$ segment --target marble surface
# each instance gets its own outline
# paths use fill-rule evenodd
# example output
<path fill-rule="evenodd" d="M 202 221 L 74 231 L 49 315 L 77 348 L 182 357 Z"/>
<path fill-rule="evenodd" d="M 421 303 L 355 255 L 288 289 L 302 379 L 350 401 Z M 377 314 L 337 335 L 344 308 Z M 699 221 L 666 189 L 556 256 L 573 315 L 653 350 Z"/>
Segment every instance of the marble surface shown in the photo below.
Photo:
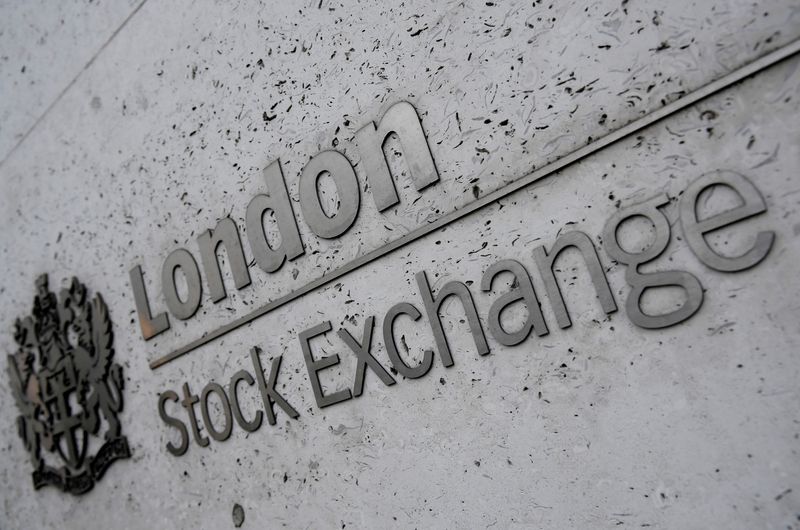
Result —
<path fill-rule="evenodd" d="M 36 276 L 49 272 L 52 288 L 64 287 L 73 275 L 104 296 L 114 321 L 116 356 L 126 378 L 123 424 L 134 458 L 114 464 L 95 490 L 80 498 L 31 487 L 31 463 L 16 433 L 14 400 L 5 377 L 0 383 L 3 527 L 232 527 L 243 512 L 243 528 L 506 527 L 569 528 L 798 528 L 800 509 L 798 371 L 800 189 L 799 58 L 791 58 L 464 218 L 155 371 L 147 363 L 253 309 L 541 167 L 799 38 L 800 12 L 794 1 L 623 2 L 428 2 L 290 3 L 147 2 L 115 33 L 138 4 L 78 4 L 51 11 L 21 4 L 4 6 L 0 149 L 0 182 L 1 350 L 14 352 L 13 320 L 30 312 Z M 438 354 L 428 375 L 387 387 L 369 371 L 363 396 L 320 410 L 314 400 L 297 334 L 326 320 L 359 338 L 366 318 L 376 317 L 373 355 L 389 367 L 379 327 L 388 308 L 402 300 L 421 306 L 413 274 L 424 269 L 436 290 L 450 280 L 468 281 L 483 322 L 496 295 L 479 292 L 482 272 L 499 259 L 516 258 L 530 270 L 538 294 L 547 301 L 531 252 L 569 230 L 583 230 L 597 246 L 620 312 L 605 316 L 577 256 L 567 252 L 557 266 L 574 326 L 559 330 L 548 303 L 542 302 L 550 333 L 506 348 L 489 336 L 490 356 L 478 356 L 457 303 L 441 310 L 456 364 L 445 369 Z M 160 267 L 170 251 L 183 246 L 197 255 L 197 235 L 229 215 L 244 236 L 245 207 L 262 190 L 261 169 L 279 158 L 296 211 L 299 171 L 322 149 L 342 150 L 354 164 L 362 186 L 361 209 L 353 227 L 339 239 L 321 240 L 299 221 L 307 253 L 269 275 L 250 263 L 251 286 L 236 291 L 226 270 L 227 298 L 214 305 L 205 291 L 198 314 L 146 343 L 141 336 L 127 274 L 141 264 L 154 312 L 166 310 L 160 291 Z M 662 192 L 674 199 L 664 210 L 673 222 L 670 248 L 646 270 L 687 269 L 705 288 L 703 307 L 687 322 L 659 331 L 637 329 L 625 315 L 625 268 L 609 259 L 599 239 L 604 221 L 618 209 Z M 294 421 L 278 409 L 278 423 L 248 434 L 236 425 L 231 438 L 174 458 L 165 446 L 178 438 L 157 416 L 158 393 L 189 384 L 197 394 L 210 380 L 225 385 L 240 368 L 251 370 L 249 348 L 261 347 L 264 361 L 282 355 L 279 389 L 301 415 Z M 684 242 L 675 201 L 694 179 L 718 168 L 743 173 L 761 190 L 769 210 L 714 240 L 725 249 L 745 249 L 758 229 L 776 232 L 774 248 L 761 264 L 743 273 L 720 273 L 701 265 Z M 420 115 L 441 180 L 420 194 L 402 172 L 399 206 L 379 214 L 365 185 L 353 133 L 398 101 L 411 101 Z M 352 385 L 355 358 L 333 332 L 315 344 L 315 355 L 339 354 L 341 363 L 321 376 L 327 392 Z M 424 318 L 401 326 L 412 359 L 434 343 Z M 241 403 L 249 413 L 262 405 L 256 389 L 247 389 Z M 403 155 L 392 144 L 393 164 L 403 170 Z"/>

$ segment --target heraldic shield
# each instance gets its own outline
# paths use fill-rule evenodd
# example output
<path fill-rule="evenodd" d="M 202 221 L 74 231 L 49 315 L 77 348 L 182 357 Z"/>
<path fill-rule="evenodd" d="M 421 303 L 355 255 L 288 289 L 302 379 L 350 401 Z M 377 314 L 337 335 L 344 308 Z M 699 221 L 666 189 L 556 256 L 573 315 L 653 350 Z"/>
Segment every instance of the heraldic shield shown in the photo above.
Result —
<path fill-rule="evenodd" d="M 61 290 L 59 297 L 49 291 L 47 274 L 37 278 L 32 314 L 15 322 L 14 335 L 18 351 L 7 358 L 12 390 L 21 413 L 17 420 L 18 432 L 33 463 L 33 483 L 36 490 L 49 484 L 76 495 L 88 492 L 115 460 L 131 457 L 127 439 L 122 435 L 118 415 L 123 406 L 123 368 L 114 362 L 113 331 L 108 309 L 99 293 L 89 300 L 85 286 L 73 277 L 69 288 Z M 92 446 L 100 447 L 90 455 Z M 102 427 L 105 433 L 98 437 Z"/>

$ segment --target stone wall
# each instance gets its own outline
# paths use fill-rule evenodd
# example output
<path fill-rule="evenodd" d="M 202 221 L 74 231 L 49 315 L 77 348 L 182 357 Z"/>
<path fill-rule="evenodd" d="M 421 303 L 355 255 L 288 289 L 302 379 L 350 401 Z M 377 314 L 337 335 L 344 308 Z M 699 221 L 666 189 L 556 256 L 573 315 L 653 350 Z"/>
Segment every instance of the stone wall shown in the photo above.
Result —
<path fill-rule="evenodd" d="M 78 496 L 31 485 L 32 465 L 14 424 L 19 413 L 8 377 L 0 382 L 3 528 L 221 528 L 244 522 L 242 527 L 341 528 L 411 527 L 662 528 L 798 528 L 800 524 L 800 408 L 798 404 L 800 213 L 800 55 L 800 8 L 791 0 L 532 2 L 167 2 L 151 1 L 5 5 L 0 26 L 0 180 L 1 350 L 15 353 L 14 319 L 31 314 L 36 278 L 46 272 L 56 293 L 75 276 L 107 302 L 113 324 L 115 359 L 124 372 L 124 408 L 119 417 L 133 457 L 114 463 L 91 492 Z M 686 271 L 703 285 L 702 306 L 686 321 L 660 329 L 642 329 L 628 318 L 626 267 L 608 254 L 602 227 L 616 212 L 663 193 L 668 200 L 661 208 L 671 227 L 667 250 L 639 271 Z M 267 373 L 281 357 L 276 389 L 299 415 L 295 420 L 276 404 L 276 421 L 249 433 L 234 421 L 230 438 L 200 447 L 192 437 L 182 457 L 168 452 L 182 437 L 159 417 L 159 396 L 187 385 L 198 396 L 210 381 L 224 386 L 243 368 L 253 374 L 252 347 Z M 154 315 L 165 311 L 161 267 L 169 253 L 183 247 L 199 258 L 197 237 L 229 216 L 241 233 L 251 284 L 236 290 L 224 252 L 221 259 L 226 298 L 212 302 L 203 271 L 199 312 L 148 341 L 143 339 L 128 271 L 139 264 Z M 731 257 L 752 248 L 759 232 L 775 233 L 767 256 L 747 271 L 723 272 L 706 266 L 688 245 L 679 202 L 690 183 L 720 169 L 745 176 L 762 194 L 767 211 L 709 236 L 716 251 Z M 440 181 L 417 192 L 398 141 L 388 141 L 389 163 L 398 174 L 399 204 L 379 213 L 354 134 L 403 100 L 414 105 L 427 137 Z M 317 238 L 299 213 L 299 177 L 309 158 L 331 148 L 344 154 L 355 167 L 362 201 L 353 226 L 339 238 Z M 249 201 L 266 190 L 262 170 L 279 159 L 306 252 L 269 274 L 255 263 L 244 221 Z M 388 309 L 405 300 L 424 312 L 416 275 L 423 270 L 434 292 L 455 280 L 470 289 L 490 352 L 481 356 L 462 304 L 451 298 L 440 311 L 454 364 L 447 366 L 426 314 L 396 321 L 397 348 L 410 365 L 423 361 L 423 350 L 433 349 L 431 370 L 414 380 L 392 369 L 382 328 Z M 490 293 L 481 290 L 481 277 L 490 266 L 503 259 L 517 259 L 529 272 L 549 332 L 504 347 L 490 331 L 490 306 L 517 283 L 501 274 Z M 310 342 L 313 359 L 339 354 L 339 363 L 318 373 L 325 395 L 352 388 L 359 359 L 336 332 L 345 329 L 360 343 L 366 326 L 374 325 L 370 352 L 396 383 L 388 386 L 367 367 L 362 395 L 321 409 L 315 398 L 300 333 L 329 320 L 332 331 Z M 605 312 L 579 252 L 567 250 L 554 265 L 572 326 L 560 327 L 533 251 L 578 230 L 594 244 L 618 311 Z M 435 229 L 166 364 L 151 368 L 159 359 L 243 315 L 337 272 L 361 257 L 439 221 Z M 641 302 L 647 312 L 671 312 L 686 300 L 681 288 L 650 291 Z M 652 225 L 638 221 L 619 231 L 628 248 L 644 248 L 656 237 Z M 265 409 L 258 388 L 240 384 L 240 403 L 247 419 Z M 718 212 L 737 204 L 728 189 L 702 195 L 701 210 Z M 320 179 L 322 202 L 335 211 L 338 195 L 330 180 Z M 528 313 L 518 305 L 503 314 L 508 330 L 522 325 Z M 169 400 L 164 411 L 189 425 L 185 409 Z M 221 426 L 224 406 L 212 397 L 211 420 Z"/>

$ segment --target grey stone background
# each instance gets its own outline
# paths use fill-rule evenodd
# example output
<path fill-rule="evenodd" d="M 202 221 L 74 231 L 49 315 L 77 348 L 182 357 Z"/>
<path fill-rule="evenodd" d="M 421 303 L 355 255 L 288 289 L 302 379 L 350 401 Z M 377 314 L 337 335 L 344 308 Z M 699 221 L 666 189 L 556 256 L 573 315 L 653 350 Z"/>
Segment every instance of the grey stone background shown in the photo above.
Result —
<path fill-rule="evenodd" d="M 420 225 L 456 209 L 800 37 L 800 8 L 791 0 L 536 2 L 162 2 L 145 2 L 3 3 L 0 24 L 0 179 L 1 350 L 13 352 L 12 320 L 30 312 L 36 275 L 47 272 L 55 289 L 75 275 L 107 300 L 115 323 L 116 360 L 124 366 L 127 383 L 122 421 L 135 457 L 115 464 L 92 493 L 77 499 L 50 489 L 33 492 L 28 458 L 14 430 L 16 411 L 5 377 L 0 385 L 2 528 L 231 527 L 234 503 L 244 507 L 246 527 L 317 527 L 796 528 L 800 525 L 798 368 L 800 144 L 800 59 L 791 58 L 499 202 L 362 269 L 154 372 L 148 362 Z M 746 174 L 764 194 L 769 212 L 723 234 L 717 244 L 745 249 L 758 229 L 775 230 L 777 243 L 763 263 L 745 273 L 725 274 L 706 269 L 688 249 L 675 222 L 670 247 L 650 268 L 691 270 L 706 288 L 704 306 L 691 320 L 660 332 L 637 329 L 623 312 L 605 317 L 574 255 L 559 262 L 574 327 L 560 331 L 544 303 L 550 334 L 507 349 L 491 341 L 492 355 L 477 357 L 456 303 L 443 309 L 456 364 L 448 370 L 437 360 L 427 377 L 385 388 L 370 372 L 363 397 L 319 411 L 314 402 L 296 334 L 326 319 L 360 337 L 363 321 L 406 299 L 420 306 L 412 275 L 423 268 L 438 288 L 449 279 L 470 280 L 482 318 L 494 298 L 476 289 L 482 272 L 498 259 L 514 257 L 534 271 L 531 250 L 565 230 L 579 229 L 596 238 L 615 208 L 664 192 L 675 198 L 694 178 L 717 168 Z M 400 206 L 380 215 L 365 191 L 358 220 L 348 233 L 332 242 L 315 239 L 300 220 L 307 253 L 271 275 L 251 266 L 252 285 L 213 305 L 205 295 L 199 314 L 145 344 L 140 334 L 127 276 L 132 265 L 142 264 L 155 311 L 164 310 L 159 277 L 162 260 L 177 246 L 196 251 L 196 236 L 229 214 L 243 231 L 244 208 L 261 189 L 260 169 L 280 158 L 292 197 L 305 161 L 322 149 L 337 148 L 357 164 L 353 133 L 400 100 L 413 102 L 422 119 L 442 181 L 420 194 L 403 180 Z M 248 349 L 256 344 L 269 356 L 283 355 L 281 390 L 302 416 L 247 434 L 237 427 L 229 440 L 173 458 L 164 447 L 174 434 L 157 418 L 157 394 L 188 382 L 197 393 L 211 379 L 226 384 L 233 372 L 249 366 Z M 339 352 L 343 362 L 322 378 L 328 390 L 351 384 L 354 360 L 332 334 L 326 353 Z M 600 252 L 620 308 L 628 291 L 623 270 Z M 405 328 L 411 354 L 433 344 L 422 320 Z M 243 407 L 259 407 L 258 394 L 245 391 Z M 375 357 L 389 364 L 377 335 Z"/>

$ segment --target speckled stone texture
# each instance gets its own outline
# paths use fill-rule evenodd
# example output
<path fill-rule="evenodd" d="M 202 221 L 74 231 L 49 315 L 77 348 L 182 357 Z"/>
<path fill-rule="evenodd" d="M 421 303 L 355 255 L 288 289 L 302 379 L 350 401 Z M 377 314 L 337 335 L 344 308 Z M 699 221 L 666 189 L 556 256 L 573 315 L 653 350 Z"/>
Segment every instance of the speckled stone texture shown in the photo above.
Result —
<path fill-rule="evenodd" d="M 5 3 L 0 12 L 0 224 L 0 351 L 14 352 L 13 320 L 30 312 L 36 276 L 49 272 L 52 288 L 64 287 L 73 275 L 104 296 L 114 321 L 116 360 L 125 368 L 125 408 L 121 417 L 134 457 L 114 464 L 93 492 L 78 498 L 31 486 L 31 465 L 14 426 L 17 413 L 6 377 L 0 378 L 0 469 L 3 528 L 241 528 L 522 527 L 549 528 L 800 528 L 799 304 L 800 218 L 800 58 L 792 57 L 367 266 L 155 371 L 147 363 L 253 309 L 537 169 L 799 38 L 800 8 L 794 0 L 535 2 L 168 2 L 72 4 Z M 154 312 L 165 311 L 159 274 L 165 256 L 182 246 L 197 254 L 197 235 L 230 215 L 243 236 L 246 204 L 264 188 L 260 170 L 280 158 L 296 213 L 299 173 L 309 158 L 323 149 L 337 149 L 351 158 L 362 186 L 360 215 L 342 238 L 322 241 L 298 221 L 307 253 L 269 275 L 257 267 L 245 242 L 252 284 L 237 292 L 224 265 L 228 298 L 214 305 L 205 289 L 199 313 L 148 342 L 142 340 L 127 272 L 141 264 Z M 377 318 L 372 355 L 389 367 L 380 327 L 388 307 L 405 300 L 422 307 L 413 274 L 424 269 L 436 290 L 450 280 L 468 281 L 483 322 L 496 295 L 479 291 L 481 274 L 504 257 L 519 260 L 530 270 L 551 333 L 505 348 L 488 336 L 491 355 L 478 356 L 457 302 L 441 310 L 456 364 L 446 369 L 437 354 L 430 374 L 387 387 L 369 370 L 363 396 L 322 410 L 316 406 L 298 339 L 299 332 L 327 320 L 360 339 L 365 319 Z M 683 324 L 657 331 L 636 328 L 625 315 L 625 267 L 612 261 L 600 246 L 601 227 L 615 210 L 664 192 L 673 233 L 668 251 L 643 270 L 687 270 L 699 278 L 706 292 L 700 311 Z M 236 425 L 230 439 L 174 457 L 165 448 L 179 437 L 157 415 L 158 394 L 188 383 L 197 394 L 211 380 L 226 386 L 233 373 L 250 365 L 249 348 L 261 347 L 263 360 L 284 356 L 277 387 L 301 415 L 294 421 L 276 407 L 278 423 L 249 434 Z M 741 273 L 718 273 L 699 262 L 684 241 L 676 200 L 693 179 L 719 168 L 747 175 L 764 196 L 769 211 L 723 232 L 712 241 L 733 254 L 750 246 L 758 230 L 775 230 L 775 246 L 762 264 Z M 441 181 L 419 194 L 402 171 L 399 206 L 378 214 L 364 178 L 353 134 L 398 101 L 411 101 L 421 117 Z M 556 268 L 574 325 L 558 329 L 531 252 L 568 230 L 582 230 L 594 240 L 620 312 L 604 315 L 578 255 L 565 253 Z M 357 360 L 334 333 L 314 343 L 314 355 L 340 354 L 341 363 L 321 374 L 326 393 L 351 385 Z M 397 324 L 413 360 L 434 342 L 425 318 Z M 249 415 L 263 405 L 255 388 L 242 388 L 242 406 Z M 392 164 L 404 170 L 403 154 L 391 144 Z M 674 301 L 668 293 L 646 301 L 655 307 Z"/>

